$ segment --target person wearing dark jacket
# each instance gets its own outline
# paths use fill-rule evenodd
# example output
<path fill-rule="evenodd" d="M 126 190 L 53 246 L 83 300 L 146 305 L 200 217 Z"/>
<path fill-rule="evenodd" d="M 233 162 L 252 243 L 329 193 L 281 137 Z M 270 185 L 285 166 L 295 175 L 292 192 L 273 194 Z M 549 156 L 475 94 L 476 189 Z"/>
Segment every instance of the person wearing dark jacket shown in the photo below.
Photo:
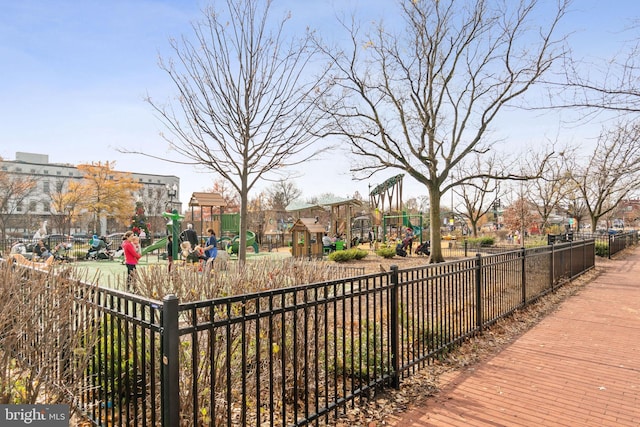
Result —
<path fill-rule="evenodd" d="M 182 231 L 180 235 L 180 243 L 187 241 L 191 244 L 191 248 L 195 248 L 198 244 L 198 238 L 197 233 L 193 229 L 193 225 L 189 223 L 186 230 Z"/>

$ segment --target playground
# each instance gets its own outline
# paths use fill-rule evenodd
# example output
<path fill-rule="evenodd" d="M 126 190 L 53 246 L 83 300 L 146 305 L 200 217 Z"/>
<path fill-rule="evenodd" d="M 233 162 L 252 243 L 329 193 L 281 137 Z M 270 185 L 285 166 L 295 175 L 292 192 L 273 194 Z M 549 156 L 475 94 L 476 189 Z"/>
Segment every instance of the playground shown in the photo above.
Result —
<path fill-rule="evenodd" d="M 353 263 L 364 268 L 369 273 L 390 269 L 391 265 L 406 267 L 424 265 L 427 259 L 423 256 L 395 257 L 388 259 L 378 256 L 375 252 L 380 244 L 389 244 L 402 239 L 407 230 L 411 230 L 415 248 L 425 239 L 422 214 L 409 214 L 402 210 L 402 187 L 403 175 L 396 175 L 370 190 L 369 213 L 362 216 L 364 212 L 361 200 L 343 200 L 326 203 L 320 207 L 330 212 L 329 226 L 318 223 L 318 217 L 305 218 L 305 214 L 311 216 L 305 209 L 292 213 L 298 217 L 286 231 L 290 237 L 292 243 L 278 248 L 263 247 L 261 251 L 254 231 L 248 230 L 245 236 L 248 262 L 267 258 L 282 259 L 293 257 L 314 260 L 326 259 L 327 252 L 322 246 L 322 235 L 326 232 L 344 237 L 344 249 L 355 247 L 369 251 L 368 257 Z M 219 252 L 225 251 L 231 263 L 236 258 L 240 245 L 239 226 L 240 216 L 236 213 L 223 213 L 227 203 L 219 194 L 195 192 L 192 196 L 189 204 L 191 211 L 183 215 L 175 211 L 161 214 L 167 220 L 166 227 L 167 235 L 171 235 L 174 242 L 180 242 L 179 237 L 185 223 L 191 224 L 201 237 L 209 227 L 216 232 Z M 78 278 L 124 278 L 127 272 L 121 255 L 109 259 L 84 261 L 72 264 Z M 163 237 L 144 247 L 137 269 L 161 268 L 167 269 L 167 237 Z M 172 255 L 176 266 L 182 265 L 178 244 L 174 244 Z M 368 241 L 373 236 L 373 242 Z"/>

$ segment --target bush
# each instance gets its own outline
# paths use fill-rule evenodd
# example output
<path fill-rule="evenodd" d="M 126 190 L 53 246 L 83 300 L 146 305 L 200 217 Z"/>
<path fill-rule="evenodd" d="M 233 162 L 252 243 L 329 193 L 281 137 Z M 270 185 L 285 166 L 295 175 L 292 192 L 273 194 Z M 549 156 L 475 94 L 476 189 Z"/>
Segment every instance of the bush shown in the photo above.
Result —
<path fill-rule="evenodd" d="M 474 247 L 483 246 L 492 246 L 496 243 L 494 237 L 490 236 L 485 236 L 483 237 L 471 238 L 467 239 L 468 246 L 469 245 Z"/>
<path fill-rule="evenodd" d="M 607 257 L 609 252 L 608 243 L 597 241 L 595 243 L 595 254 L 598 256 L 603 257 Z"/>
<path fill-rule="evenodd" d="M 328 259 L 335 262 L 346 262 L 352 260 L 359 260 L 364 258 L 368 255 L 367 251 L 356 248 L 350 248 L 352 249 L 345 250 L 335 251 L 329 254 Z"/>
<path fill-rule="evenodd" d="M 385 247 L 380 247 L 375 253 L 379 256 L 387 259 L 392 258 L 396 255 L 396 251 L 395 248 Z"/>
<path fill-rule="evenodd" d="M 349 250 L 355 251 L 354 252 L 354 257 L 356 260 L 360 260 L 368 256 L 368 251 L 356 248 L 354 248 Z"/>

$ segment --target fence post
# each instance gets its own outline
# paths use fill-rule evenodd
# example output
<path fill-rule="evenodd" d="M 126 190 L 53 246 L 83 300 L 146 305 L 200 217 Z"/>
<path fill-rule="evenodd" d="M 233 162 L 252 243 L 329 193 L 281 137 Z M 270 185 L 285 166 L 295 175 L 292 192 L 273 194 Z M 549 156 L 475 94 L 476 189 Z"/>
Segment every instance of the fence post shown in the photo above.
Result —
<path fill-rule="evenodd" d="M 476 325 L 479 331 L 483 330 L 482 302 L 482 257 L 480 253 L 477 253 L 476 256 L 475 277 L 476 307 Z"/>
<path fill-rule="evenodd" d="M 612 238 L 612 234 L 609 234 L 608 232 L 608 259 L 611 259 L 611 252 Z"/>
<path fill-rule="evenodd" d="M 552 292 L 554 290 L 555 278 L 555 245 L 551 245 L 551 263 L 550 273 L 551 275 L 550 280 Z"/>
<path fill-rule="evenodd" d="M 180 411 L 179 398 L 179 359 L 178 355 L 179 349 L 178 320 L 178 298 L 174 295 L 166 295 L 163 300 L 162 321 L 162 382 L 161 386 L 162 402 L 162 426 L 179 426 Z"/>
<path fill-rule="evenodd" d="M 526 298 L 526 248 L 522 246 L 521 250 L 522 256 L 521 255 L 522 260 L 522 264 L 521 268 L 522 268 L 522 300 L 523 306 L 526 306 L 527 299 Z"/>
<path fill-rule="evenodd" d="M 390 303 L 390 326 L 391 366 L 393 371 L 392 378 L 392 387 L 398 390 L 400 385 L 399 374 L 399 322 L 398 296 L 399 288 L 398 265 L 390 265 L 391 273 Z"/>
<path fill-rule="evenodd" d="M 464 241 L 464 257 L 466 258 L 468 255 L 468 242 L 466 238 Z"/>
<path fill-rule="evenodd" d="M 569 268 L 570 280 L 573 280 L 574 276 L 573 259 L 574 251 L 573 240 L 572 240 L 568 243 L 570 243 L 569 258 Z"/>

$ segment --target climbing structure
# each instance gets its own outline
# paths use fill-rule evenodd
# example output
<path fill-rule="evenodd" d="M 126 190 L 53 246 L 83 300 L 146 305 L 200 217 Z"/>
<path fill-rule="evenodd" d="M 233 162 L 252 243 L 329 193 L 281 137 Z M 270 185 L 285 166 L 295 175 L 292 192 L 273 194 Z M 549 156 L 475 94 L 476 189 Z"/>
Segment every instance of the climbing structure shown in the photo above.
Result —
<path fill-rule="evenodd" d="M 387 179 L 382 183 L 371 189 L 369 196 L 370 198 L 370 205 L 374 211 L 373 222 L 376 225 L 381 225 L 383 215 L 390 214 L 400 214 L 402 211 L 402 186 L 404 174 L 400 174 Z"/>

